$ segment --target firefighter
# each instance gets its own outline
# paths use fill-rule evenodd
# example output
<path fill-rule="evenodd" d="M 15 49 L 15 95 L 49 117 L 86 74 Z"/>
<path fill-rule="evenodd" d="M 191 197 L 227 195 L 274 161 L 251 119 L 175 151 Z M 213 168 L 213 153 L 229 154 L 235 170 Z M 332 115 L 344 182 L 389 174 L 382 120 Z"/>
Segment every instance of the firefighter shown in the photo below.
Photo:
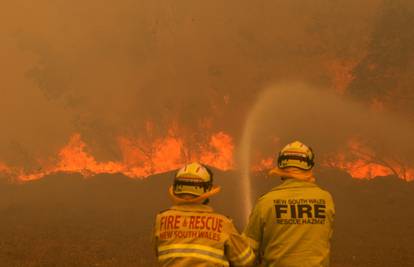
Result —
<path fill-rule="evenodd" d="M 333 200 L 329 192 L 323 190 L 315 184 L 315 178 L 312 172 L 314 165 L 314 154 L 311 148 L 298 141 L 296 141 L 285 146 L 279 154 L 277 167 L 270 171 L 270 175 L 276 175 L 282 178 L 282 184 L 274 188 L 258 200 L 251 214 L 243 235 L 247 237 L 260 263 L 264 266 L 291 267 L 329 267 L 330 249 L 330 242 L 333 231 L 333 220 L 335 212 Z"/>
<path fill-rule="evenodd" d="M 213 174 L 207 167 L 197 163 L 193 163 L 185 166 L 176 173 L 173 185 L 169 189 L 169 193 L 175 205 L 157 215 L 154 230 L 154 237 L 159 266 L 198 266 L 202 267 L 215 266 L 253 266 L 255 256 L 248 242 L 236 229 L 231 220 L 224 216 L 215 212 L 208 204 L 209 198 L 220 191 L 220 187 L 213 186 Z"/>

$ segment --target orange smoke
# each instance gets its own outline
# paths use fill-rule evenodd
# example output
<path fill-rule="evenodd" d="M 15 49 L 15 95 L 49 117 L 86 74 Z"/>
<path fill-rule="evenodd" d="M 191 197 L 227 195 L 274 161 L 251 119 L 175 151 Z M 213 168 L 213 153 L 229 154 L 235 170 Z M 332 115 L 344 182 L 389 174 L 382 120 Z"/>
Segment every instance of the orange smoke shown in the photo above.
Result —
<path fill-rule="evenodd" d="M 355 78 L 352 72 L 355 67 L 359 62 L 356 60 L 330 60 L 326 65 L 327 70 L 330 74 L 332 78 L 332 85 L 334 90 L 341 95 L 345 93 L 347 89 L 350 84 Z"/>

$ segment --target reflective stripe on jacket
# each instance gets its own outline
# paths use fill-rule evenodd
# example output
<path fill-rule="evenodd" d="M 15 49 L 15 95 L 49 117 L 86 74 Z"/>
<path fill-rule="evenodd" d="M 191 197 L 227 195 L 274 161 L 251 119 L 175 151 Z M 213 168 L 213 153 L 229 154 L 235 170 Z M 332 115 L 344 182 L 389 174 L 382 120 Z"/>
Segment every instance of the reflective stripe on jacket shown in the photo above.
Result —
<path fill-rule="evenodd" d="M 173 207 L 157 215 L 154 230 L 155 242 L 157 255 L 160 266 L 198 266 L 202 267 L 219 266 L 252 266 L 255 258 L 254 254 L 246 239 L 240 235 L 234 226 L 231 220 L 224 216 L 216 213 L 209 206 L 200 204 L 181 204 Z"/>
<path fill-rule="evenodd" d="M 261 259 L 263 266 L 292 267 L 329 267 L 330 246 L 330 242 L 335 211 L 333 200 L 329 192 L 323 190 L 313 183 L 292 179 L 287 179 L 279 186 L 274 188 L 259 199 L 250 216 L 249 222 L 243 234 L 250 240 L 252 246 Z"/>

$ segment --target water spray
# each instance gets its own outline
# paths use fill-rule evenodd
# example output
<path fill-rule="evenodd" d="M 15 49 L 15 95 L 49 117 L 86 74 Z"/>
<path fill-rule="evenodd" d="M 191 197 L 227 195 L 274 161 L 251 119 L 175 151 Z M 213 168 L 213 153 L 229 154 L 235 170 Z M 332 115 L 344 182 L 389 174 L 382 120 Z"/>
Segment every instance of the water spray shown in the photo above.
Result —
<path fill-rule="evenodd" d="M 244 203 L 243 217 L 244 223 L 247 223 L 249 214 L 251 211 L 253 204 L 253 199 L 251 187 L 250 168 L 250 161 L 251 144 L 253 129 L 252 117 L 250 113 L 244 127 L 240 149 L 240 155 L 241 153 L 240 161 L 241 165 L 242 187 L 242 192 Z"/>
<path fill-rule="evenodd" d="M 244 197 L 244 208 L 243 215 L 244 223 L 247 223 L 249 215 L 252 209 L 253 205 L 252 185 L 251 180 L 250 174 L 251 170 L 251 151 L 253 139 L 256 130 L 260 120 L 260 113 L 261 115 L 263 110 L 266 106 L 272 102 L 269 102 L 270 93 L 271 89 L 269 89 L 262 92 L 259 96 L 256 102 L 253 106 L 248 115 L 246 122 L 244 126 L 240 147 L 240 161 L 242 181 L 242 193 Z"/>

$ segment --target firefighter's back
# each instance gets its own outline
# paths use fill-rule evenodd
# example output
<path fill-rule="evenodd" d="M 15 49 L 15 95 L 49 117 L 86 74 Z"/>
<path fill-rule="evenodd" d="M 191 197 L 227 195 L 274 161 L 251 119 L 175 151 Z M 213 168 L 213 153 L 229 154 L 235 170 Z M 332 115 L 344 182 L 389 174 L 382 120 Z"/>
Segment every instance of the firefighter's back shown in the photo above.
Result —
<path fill-rule="evenodd" d="M 214 212 L 212 208 L 207 205 L 210 197 L 220 192 L 220 186 L 213 186 L 213 172 L 205 166 L 198 163 L 192 163 L 186 165 L 176 172 L 173 185 L 169 189 L 169 194 L 175 205 L 169 209 L 157 215 L 154 228 L 154 240 L 159 264 L 164 267 L 175 266 L 195 266 L 199 267 L 226 266 L 251 266 L 254 262 L 255 256 L 247 241 L 235 228 L 231 220 L 224 216 Z"/>
<path fill-rule="evenodd" d="M 202 267 L 223 266 L 229 266 L 231 261 L 236 262 L 238 259 L 241 264 L 252 262 L 254 255 L 246 241 L 241 239 L 241 237 L 234 228 L 233 223 L 226 217 L 213 211 L 210 206 L 199 204 L 194 204 L 190 205 L 177 205 L 157 215 L 155 229 L 155 235 L 157 238 L 157 254 L 159 262 L 161 266 L 198 266 Z"/>
<path fill-rule="evenodd" d="M 330 240 L 332 233 L 332 227 L 334 212 L 334 206 L 332 198 L 328 192 L 321 189 L 316 184 L 307 182 L 290 179 L 263 196 L 259 201 L 257 205 L 257 211 L 261 214 L 262 220 L 266 224 L 263 228 L 262 242 L 263 252 L 263 258 L 267 266 L 290 267 L 324 267 L 329 266 Z"/>

